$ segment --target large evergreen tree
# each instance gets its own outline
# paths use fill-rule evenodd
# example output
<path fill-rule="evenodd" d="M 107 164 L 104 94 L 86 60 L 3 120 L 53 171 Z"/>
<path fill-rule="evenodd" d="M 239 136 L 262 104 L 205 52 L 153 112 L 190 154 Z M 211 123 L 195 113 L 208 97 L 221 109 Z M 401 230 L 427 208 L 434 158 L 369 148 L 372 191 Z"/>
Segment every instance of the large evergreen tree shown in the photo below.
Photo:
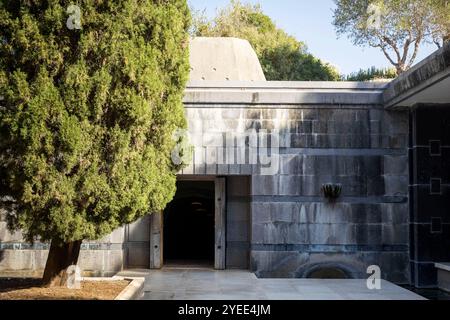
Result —
<path fill-rule="evenodd" d="M 10 229 L 22 231 L 28 240 L 52 241 L 44 275 L 45 285 L 60 285 L 64 283 L 66 267 L 77 262 L 81 241 L 85 239 L 98 239 L 122 225 L 130 223 L 142 216 L 163 209 L 175 193 L 176 169 L 169 158 L 174 144 L 172 137 L 174 131 L 185 126 L 182 97 L 189 71 L 187 42 L 190 14 L 185 0 L 80 0 L 76 1 L 56 0 L 2 0 L 0 4 L 0 97 L 0 170 L 2 206 L 8 208 L 7 221 Z"/>

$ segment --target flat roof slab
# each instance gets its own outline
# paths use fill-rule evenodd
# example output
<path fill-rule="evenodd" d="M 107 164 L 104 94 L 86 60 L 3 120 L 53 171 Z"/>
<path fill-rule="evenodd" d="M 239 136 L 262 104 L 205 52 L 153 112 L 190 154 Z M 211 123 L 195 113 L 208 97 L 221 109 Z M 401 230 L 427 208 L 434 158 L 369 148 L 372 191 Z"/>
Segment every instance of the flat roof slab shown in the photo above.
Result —
<path fill-rule="evenodd" d="M 382 105 L 383 101 L 382 97 L 383 91 L 386 87 L 386 83 L 342 82 L 310 82 L 258 81 L 253 82 L 247 81 L 190 81 L 185 91 L 184 104 L 209 104 L 212 108 L 214 104 L 261 105 L 270 105 L 274 106 L 279 105 Z"/>
<path fill-rule="evenodd" d="M 450 103 L 450 44 L 448 44 L 425 59 L 412 68 L 402 74 L 390 83 L 383 95 L 384 103 L 386 108 L 410 107 L 420 103 L 435 104 Z"/>

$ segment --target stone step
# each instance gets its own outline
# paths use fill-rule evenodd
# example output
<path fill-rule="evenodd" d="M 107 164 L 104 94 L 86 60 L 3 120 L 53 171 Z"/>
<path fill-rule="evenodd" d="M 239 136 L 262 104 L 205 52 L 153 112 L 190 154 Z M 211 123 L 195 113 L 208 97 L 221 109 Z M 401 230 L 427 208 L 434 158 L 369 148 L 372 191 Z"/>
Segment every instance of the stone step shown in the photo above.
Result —
<path fill-rule="evenodd" d="M 438 288 L 447 292 L 450 292 L 450 262 L 441 263 L 435 263 L 435 266 L 438 270 Z"/>

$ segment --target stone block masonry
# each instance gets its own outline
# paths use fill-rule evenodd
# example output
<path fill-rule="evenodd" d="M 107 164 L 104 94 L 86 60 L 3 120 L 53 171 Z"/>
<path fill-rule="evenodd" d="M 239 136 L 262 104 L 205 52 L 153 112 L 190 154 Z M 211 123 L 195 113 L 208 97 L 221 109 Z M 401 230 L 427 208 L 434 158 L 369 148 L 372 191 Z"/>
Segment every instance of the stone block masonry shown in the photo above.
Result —
<path fill-rule="evenodd" d="M 229 84 L 226 89 L 218 84 L 209 86 L 202 83 L 194 83 L 187 91 L 185 102 L 191 140 L 196 149 L 194 164 L 181 173 L 188 175 L 203 175 L 250 176 L 250 196 L 249 200 L 251 215 L 250 227 L 251 233 L 249 253 L 251 269 L 260 277 L 308 277 L 311 269 L 338 267 L 349 277 L 365 277 L 368 265 L 380 265 L 384 278 L 399 283 L 409 283 L 408 147 L 409 123 L 408 112 L 385 110 L 378 99 L 384 85 L 365 84 L 273 83 Z M 245 163 L 233 162 L 219 163 L 217 155 L 226 153 L 230 136 L 238 137 L 249 130 L 278 135 L 279 146 L 271 154 L 271 161 L 278 157 L 278 167 L 275 175 L 262 174 L 263 162 L 249 163 L 252 142 L 247 141 L 241 153 L 248 155 Z M 329 182 L 343 184 L 342 194 L 336 203 L 328 203 L 321 194 L 321 185 Z M 234 237 L 236 229 L 226 231 Z M 255 147 L 261 148 L 261 138 Z M 264 146 L 270 148 L 270 138 Z"/>
<path fill-rule="evenodd" d="M 385 85 L 368 83 L 260 82 L 194 82 L 186 88 L 185 105 L 191 143 L 196 147 L 193 162 L 179 174 L 196 177 L 209 176 L 225 176 L 227 180 L 227 199 L 226 264 L 228 268 L 249 268 L 261 277 L 307 277 L 320 268 L 337 268 L 349 277 L 366 277 L 366 268 L 373 263 L 381 267 L 383 278 L 399 283 L 409 283 L 408 142 L 409 127 L 408 112 L 383 110 L 382 95 Z M 149 220 L 145 218 L 92 245 L 86 244 L 82 253 L 81 264 L 92 270 L 106 273 L 126 267 L 148 267 L 150 242 Z M 45 247 L 26 247 L 18 235 L 10 235 L 0 223 L 0 243 L 3 257 L 0 262 L 0 270 L 42 268 L 45 261 Z M 322 183 L 342 183 L 342 196 L 334 203 L 326 202 L 321 193 Z M 272 167 L 273 172 L 267 173 L 267 167 Z"/>

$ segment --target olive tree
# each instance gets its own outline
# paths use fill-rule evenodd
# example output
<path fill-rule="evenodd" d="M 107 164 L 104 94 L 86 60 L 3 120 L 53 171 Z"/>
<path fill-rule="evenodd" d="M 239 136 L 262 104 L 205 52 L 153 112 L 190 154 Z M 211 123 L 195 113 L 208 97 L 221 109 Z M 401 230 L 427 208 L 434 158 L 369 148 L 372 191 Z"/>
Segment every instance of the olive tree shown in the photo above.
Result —
<path fill-rule="evenodd" d="M 431 40 L 439 43 L 439 36 L 443 40 L 448 39 L 449 7 L 446 0 L 335 0 L 336 5 L 333 23 L 339 35 L 347 34 L 355 45 L 368 46 L 379 48 L 391 64 L 396 68 L 397 74 L 401 74 L 412 66 L 415 61 L 421 45 L 424 41 Z"/>

